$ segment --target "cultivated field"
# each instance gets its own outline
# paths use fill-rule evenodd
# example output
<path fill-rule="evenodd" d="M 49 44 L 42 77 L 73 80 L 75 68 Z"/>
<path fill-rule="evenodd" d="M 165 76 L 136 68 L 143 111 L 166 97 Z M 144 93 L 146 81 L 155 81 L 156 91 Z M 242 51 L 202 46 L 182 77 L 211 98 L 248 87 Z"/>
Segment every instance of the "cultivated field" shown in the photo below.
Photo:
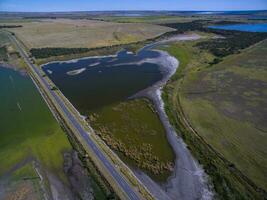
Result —
<path fill-rule="evenodd" d="M 23 41 L 28 48 L 58 47 L 67 47 L 71 48 L 82 47 L 88 47 L 86 48 L 105 46 L 128 43 L 155 37 L 173 29 L 156 25 L 146 24 L 135 24 L 108 22 L 89 20 L 55 19 L 57 20 L 45 20 L 36 22 L 17 23 L 24 27 L 9 29 L 12 31 Z"/>

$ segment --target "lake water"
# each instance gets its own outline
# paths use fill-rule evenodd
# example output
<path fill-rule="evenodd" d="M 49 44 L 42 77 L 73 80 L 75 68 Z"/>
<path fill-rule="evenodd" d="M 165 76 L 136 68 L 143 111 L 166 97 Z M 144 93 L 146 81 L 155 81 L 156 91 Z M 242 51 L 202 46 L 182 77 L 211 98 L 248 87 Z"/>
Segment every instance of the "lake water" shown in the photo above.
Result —
<path fill-rule="evenodd" d="M 84 115 L 93 110 L 112 103 L 124 100 L 141 90 L 146 88 L 152 85 L 163 77 L 160 65 L 153 60 L 159 57 L 160 53 L 156 51 L 146 50 L 141 51 L 136 55 L 123 50 L 115 56 L 97 57 L 86 58 L 64 62 L 55 62 L 49 63 L 43 66 L 43 69 L 48 76 L 78 110 Z"/>
<path fill-rule="evenodd" d="M 218 29 L 229 30 L 233 30 L 249 32 L 267 32 L 267 23 L 265 24 L 242 24 L 226 25 L 221 25 L 209 26 L 209 28 Z"/>

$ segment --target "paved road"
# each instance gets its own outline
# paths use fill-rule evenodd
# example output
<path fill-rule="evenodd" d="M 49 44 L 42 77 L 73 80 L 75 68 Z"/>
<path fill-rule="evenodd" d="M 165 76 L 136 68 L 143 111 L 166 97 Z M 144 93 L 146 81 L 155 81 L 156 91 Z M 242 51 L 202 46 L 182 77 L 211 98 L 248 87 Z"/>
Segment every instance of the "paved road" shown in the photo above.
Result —
<path fill-rule="evenodd" d="M 68 110 L 64 103 L 61 99 L 54 91 L 50 90 L 50 86 L 48 82 L 44 79 L 40 73 L 39 69 L 33 64 L 32 64 L 27 55 L 14 37 L 15 36 L 11 36 L 11 38 L 17 47 L 21 55 L 30 67 L 35 71 L 39 78 L 48 90 L 51 96 L 53 96 L 56 101 L 61 109 L 65 114 L 68 118 L 69 122 L 75 127 L 80 135 L 86 142 L 88 146 L 98 159 L 99 160 L 101 161 L 103 166 L 108 170 L 110 174 L 117 183 L 118 185 L 129 199 L 133 200 L 137 200 L 141 198 L 139 196 L 138 194 L 129 184 L 116 169 L 110 161 L 106 158 L 102 152 L 98 147 L 91 139 L 88 134 L 80 124 L 73 114 Z"/>

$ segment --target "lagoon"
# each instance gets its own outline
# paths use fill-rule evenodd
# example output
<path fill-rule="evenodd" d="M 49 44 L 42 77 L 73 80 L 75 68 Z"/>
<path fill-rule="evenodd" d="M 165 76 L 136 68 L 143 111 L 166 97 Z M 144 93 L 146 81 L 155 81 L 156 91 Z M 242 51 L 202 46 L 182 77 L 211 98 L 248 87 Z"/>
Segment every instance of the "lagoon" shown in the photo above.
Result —
<path fill-rule="evenodd" d="M 267 24 L 265 23 L 263 24 L 242 24 L 226 25 L 221 25 L 209 26 L 209 28 L 216 29 L 228 30 L 232 30 L 248 32 L 267 32 Z"/>
<path fill-rule="evenodd" d="M 140 51 L 137 55 L 123 50 L 116 55 L 97 57 L 92 57 L 62 62 L 54 62 L 46 64 L 42 67 L 47 75 L 78 110 L 82 115 L 86 115 L 93 110 L 95 110 L 107 105 L 125 100 L 136 93 L 152 85 L 156 82 L 162 79 L 163 75 L 161 67 L 157 62 L 157 58 L 160 56 L 160 52 L 148 50 Z"/>

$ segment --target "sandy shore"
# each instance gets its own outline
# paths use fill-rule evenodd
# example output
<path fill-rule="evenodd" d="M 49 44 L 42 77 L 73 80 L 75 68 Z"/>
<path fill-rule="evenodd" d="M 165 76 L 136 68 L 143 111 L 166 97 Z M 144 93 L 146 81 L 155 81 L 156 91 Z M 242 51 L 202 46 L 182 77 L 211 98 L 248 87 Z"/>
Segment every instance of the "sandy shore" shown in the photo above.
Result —
<path fill-rule="evenodd" d="M 77 75 L 85 71 L 86 69 L 87 68 L 82 68 L 80 69 L 69 71 L 66 73 L 71 76 Z"/>
<path fill-rule="evenodd" d="M 107 58 L 107 57 L 116 58 L 118 53 L 117 51 L 117 53 L 113 55 L 97 56 L 89 56 L 80 58 L 76 58 L 69 60 L 64 61 L 58 60 L 48 62 L 41 65 L 39 66 L 41 67 L 45 66 L 49 64 L 58 63 L 62 64 L 67 63 L 76 63 L 81 60 L 89 59 L 90 57 L 90 59 Z"/>
<path fill-rule="evenodd" d="M 153 103 L 166 131 L 166 136 L 176 155 L 174 171 L 165 184 L 160 186 L 156 184 L 145 174 L 139 171 L 135 171 L 136 175 L 158 199 L 167 199 L 166 196 L 170 199 L 181 199 L 186 200 L 201 199 L 208 200 L 213 199 L 213 195 L 212 186 L 208 183 L 208 179 L 203 169 L 195 159 L 194 159 L 183 140 L 178 135 L 170 123 L 164 109 L 164 103 L 161 97 L 161 89 L 175 72 L 179 65 L 179 62 L 173 57 L 166 52 L 157 50 L 153 50 L 160 53 L 160 56 L 152 61 L 157 63 L 161 66 L 161 70 L 163 74 L 163 79 L 155 83 L 154 85 L 139 92 L 130 98 L 136 98 L 145 97 L 150 99 Z M 177 36 L 169 39 L 164 42 L 158 42 L 157 45 L 172 41 L 189 40 L 201 38 L 197 35 L 191 35 L 188 37 L 184 36 Z M 144 51 L 156 46 L 153 44 L 148 47 L 143 48 Z"/>
<path fill-rule="evenodd" d="M 20 73 L 21 75 L 26 76 L 27 74 L 27 70 L 24 68 L 19 68 L 13 65 L 6 63 L 4 63 L 0 62 L 0 67 L 11 69 Z"/>

